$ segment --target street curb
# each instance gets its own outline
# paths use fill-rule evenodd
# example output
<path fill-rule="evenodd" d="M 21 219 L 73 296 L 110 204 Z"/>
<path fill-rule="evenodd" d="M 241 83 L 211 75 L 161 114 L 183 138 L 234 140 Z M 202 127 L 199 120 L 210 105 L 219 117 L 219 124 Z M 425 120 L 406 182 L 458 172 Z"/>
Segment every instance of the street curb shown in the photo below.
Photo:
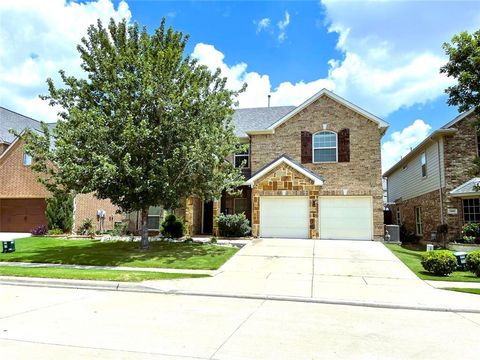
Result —
<path fill-rule="evenodd" d="M 441 312 L 470 313 L 480 314 L 480 309 L 440 307 L 436 307 L 420 305 L 410 305 L 348 300 L 335 300 L 327 299 L 269 295 L 207 292 L 197 291 L 171 290 L 164 290 L 146 286 L 138 283 L 78 280 L 50 279 L 0 276 L 0 285 L 41 287 L 107 291 L 117 291 L 171 295 L 196 296 L 239 299 L 253 300 L 274 301 L 293 302 L 319 304 L 349 306 L 389 309 Z"/>

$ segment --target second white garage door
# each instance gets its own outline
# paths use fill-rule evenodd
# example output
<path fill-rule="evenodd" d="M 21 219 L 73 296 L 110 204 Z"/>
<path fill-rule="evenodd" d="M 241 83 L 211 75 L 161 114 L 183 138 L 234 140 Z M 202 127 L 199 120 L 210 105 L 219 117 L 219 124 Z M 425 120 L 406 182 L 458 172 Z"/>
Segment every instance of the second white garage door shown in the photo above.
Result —
<path fill-rule="evenodd" d="M 372 239 L 372 197 L 319 197 L 320 239 L 351 239 L 368 240 Z"/>
<path fill-rule="evenodd" d="M 293 196 L 273 197 L 260 197 L 260 237 L 267 237 L 290 238 L 309 238 L 309 201 L 308 197 Z"/>

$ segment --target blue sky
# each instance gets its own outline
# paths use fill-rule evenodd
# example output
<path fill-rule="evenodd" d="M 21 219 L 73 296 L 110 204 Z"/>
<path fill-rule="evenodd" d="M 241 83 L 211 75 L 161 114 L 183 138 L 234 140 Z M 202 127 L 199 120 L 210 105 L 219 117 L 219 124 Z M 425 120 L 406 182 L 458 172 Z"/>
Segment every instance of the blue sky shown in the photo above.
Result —
<path fill-rule="evenodd" d="M 57 69 L 64 69 L 70 74 L 82 76 L 75 47 L 87 26 L 98 18 L 126 18 L 154 30 L 164 15 L 167 19 L 167 24 L 190 35 L 187 52 L 212 69 L 220 67 L 232 89 L 247 81 L 249 89 L 239 98 L 241 107 L 266 106 L 267 94 L 272 94 L 272 105 L 297 105 L 324 87 L 331 90 L 389 122 L 391 126 L 383 140 L 382 149 L 384 171 L 432 131 L 456 116 L 457 110 L 447 106 L 444 90 L 453 81 L 439 74 L 439 67 L 447 60 L 440 45 L 462 30 L 472 31 L 480 28 L 480 1 L 339 1 L 333 0 L 311 1 L 151 1 L 85 0 L 80 2 L 61 0 L 7 0 L 0 3 L 0 105 L 41 120 L 54 121 L 55 111 L 39 100 L 37 95 L 46 92 L 45 79 L 50 76 L 58 80 Z"/>

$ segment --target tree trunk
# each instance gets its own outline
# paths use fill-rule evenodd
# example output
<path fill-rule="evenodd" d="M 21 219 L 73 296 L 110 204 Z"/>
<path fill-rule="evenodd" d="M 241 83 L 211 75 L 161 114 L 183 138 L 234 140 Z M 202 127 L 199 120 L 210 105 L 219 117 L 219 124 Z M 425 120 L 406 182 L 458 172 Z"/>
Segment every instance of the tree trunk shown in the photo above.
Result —
<path fill-rule="evenodd" d="M 149 248 L 148 227 L 148 207 L 141 210 L 141 240 L 140 248 L 144 250 L 148 249 Z"/>

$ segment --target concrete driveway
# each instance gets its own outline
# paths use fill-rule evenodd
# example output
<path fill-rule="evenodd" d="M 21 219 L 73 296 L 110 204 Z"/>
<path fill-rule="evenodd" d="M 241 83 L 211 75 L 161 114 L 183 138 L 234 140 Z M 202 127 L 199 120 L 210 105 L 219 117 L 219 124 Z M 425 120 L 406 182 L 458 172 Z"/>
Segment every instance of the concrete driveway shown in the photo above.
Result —
<path fill-rule="evenodd" d="M 242 249 L 211 278 L 145 282 L 151 287 L 165 291 L 234 296 L 267 297 L 283 297 L 305 301 L 318 300 L 335 303 L 364 303 L 390 307 L 401 306 L 405 307 L 467 309 L 480 310 L 480 297 L 474 295 L 457 293 L 433 288 L 414 274 L 380 242 L 366 241 L 325 240 L 273 239 L 258 239 L 251 242 Z"/>
<path fill-rule="evenodd" d="M 0 232 L 0 241 L 8 241 L 20 238 L 23 238 L 31 236 L 31 234 L 29 233 L 23 233 L 5 232 Z"/>

